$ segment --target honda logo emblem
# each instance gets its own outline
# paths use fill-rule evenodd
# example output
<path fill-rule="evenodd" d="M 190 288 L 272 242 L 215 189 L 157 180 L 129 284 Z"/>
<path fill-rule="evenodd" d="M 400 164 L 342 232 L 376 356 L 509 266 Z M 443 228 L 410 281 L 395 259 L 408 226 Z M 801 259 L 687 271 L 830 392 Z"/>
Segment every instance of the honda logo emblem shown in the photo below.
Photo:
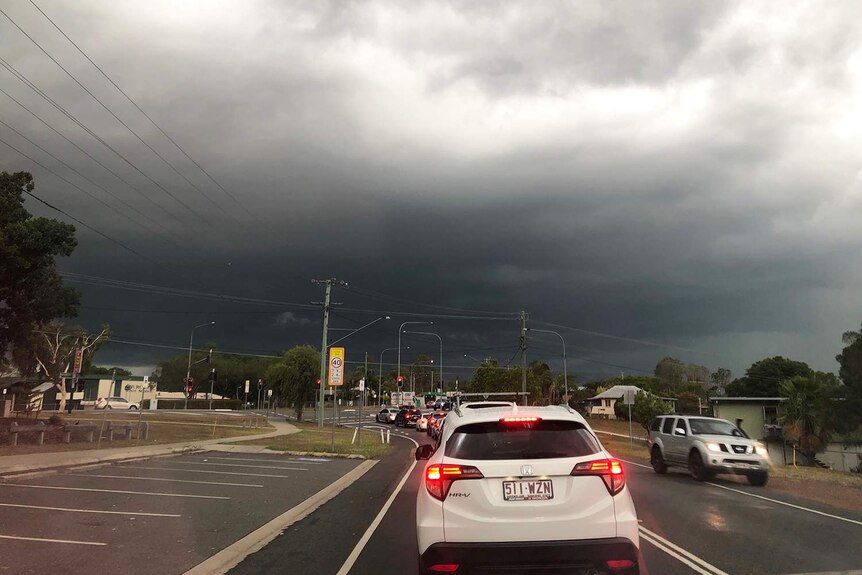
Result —
<path fill-rule="evenodd" d="M 521 476 L 530 476 L 534 475 L 532 466 L 530 465 L 522 465 L 521 468 Z"/>

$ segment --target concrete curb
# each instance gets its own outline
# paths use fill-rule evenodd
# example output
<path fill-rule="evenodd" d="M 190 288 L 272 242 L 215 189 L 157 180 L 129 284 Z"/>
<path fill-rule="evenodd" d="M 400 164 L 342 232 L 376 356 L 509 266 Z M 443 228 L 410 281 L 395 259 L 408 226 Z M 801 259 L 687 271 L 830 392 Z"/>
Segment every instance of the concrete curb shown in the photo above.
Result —
<path fill-rule="evenodd" d="M 202 575 L 223 574 L 237 565 L 249 555 L 258 551 L 267 545 L 291 525 L 303 519 L 336 496 L 371 469 L 377 461 L 364 461 L 355 468 L 331 484 L 276 518 L 187 571 L 184 575 Z"/>

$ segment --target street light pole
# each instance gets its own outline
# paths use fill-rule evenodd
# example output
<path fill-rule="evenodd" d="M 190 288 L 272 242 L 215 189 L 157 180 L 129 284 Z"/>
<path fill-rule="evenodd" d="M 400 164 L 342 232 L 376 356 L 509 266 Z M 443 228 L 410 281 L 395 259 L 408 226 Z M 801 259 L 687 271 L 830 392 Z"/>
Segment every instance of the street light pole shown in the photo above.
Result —
<path fill-rule="evenodd" d="M 209 325 L 213 325 L 217 322 L 212 321 L 208 322 L 194 326 L 191 331 L 190 338 L 188 353 L 188 361 L 187 370 L 186 385 L 188 385 L 188 381 L 190 378 L 191 356 L 192 355 L 193 339 L 194 333 L 196 329 Z M 188 399 L 188 394 L 187 392 L 185 402 L 184 409 L 187 409 Z"/>
<path fill-rule="evenodd" d="M 442 338 L 438 334 L 430 332 L 406 331 L 403 333 L 421 335 L 432 336 L 436 337 L 439 341 L 440 347 L 440 385 L 441 393 L 445 392 L 443 388 L 444 384 L 443 373 L 443 347 Z"/>
<path fill-rule="evenodd" d="M 401 376 L 401 334 L 405 325 L 433 325 L 433 321 L 419 321 L 415 322 L 403 322 L 399 328 L 398 333 L 398 349 L 397 372 L 396 376 Z"/>
<path fill-rule="evenodd" d="M 383 355 L 385 352 L 394 350 L 399 348 L 393 347 L 392 348 L 388 348 L 381 351 L 379 360 L 379 364 L 378 377 L 379 377 L 378 384 L 378 398 L 382 403 L 382 363 Z"/>
<path fill-rule="evenodd" d="M 562 335 L 555 331 L 549 330 L 538 329 L 530 328 L 526 328 L 530 331 L 536 331 L 534 332 L 553 334 L 560 338 L 562 345 L 563 371 L 564 379 L 564 387 L 565 391 L 566 401 L 568 403 L 567 369 L 566 360 L 566 350 L 565 341 Z"/>

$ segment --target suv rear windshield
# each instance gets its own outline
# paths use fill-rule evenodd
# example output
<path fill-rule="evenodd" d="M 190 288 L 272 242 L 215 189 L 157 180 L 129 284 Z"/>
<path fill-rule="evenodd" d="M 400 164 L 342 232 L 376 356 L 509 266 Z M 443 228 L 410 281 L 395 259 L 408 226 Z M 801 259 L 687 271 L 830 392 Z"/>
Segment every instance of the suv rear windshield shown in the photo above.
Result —
<path fill-rule="evenodd" d="M 577 457 L 598 453 L 601 448 L 594 436 L 579 423 L 570 421 L 543 420 L 529 425 L 511 425 L 500 422 L 489 422 L 464 425 L 456 429 L 446 444 L 445 455 L 456 459 L 485 460 L 532 459 Z"/>

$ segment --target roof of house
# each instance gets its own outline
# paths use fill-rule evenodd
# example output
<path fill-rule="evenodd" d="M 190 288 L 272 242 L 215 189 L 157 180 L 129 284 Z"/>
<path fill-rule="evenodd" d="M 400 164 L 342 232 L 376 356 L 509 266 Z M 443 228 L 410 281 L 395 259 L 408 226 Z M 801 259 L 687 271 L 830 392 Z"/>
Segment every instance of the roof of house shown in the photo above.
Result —
<path fill-rule="evenodd" d="M 636 394 L 642 391 L 640 387 L 628 385 L 615 385 L 607 390 L 588 399 L 619 399 L 623 397 L 627 391 L 632 391 Z"/>

